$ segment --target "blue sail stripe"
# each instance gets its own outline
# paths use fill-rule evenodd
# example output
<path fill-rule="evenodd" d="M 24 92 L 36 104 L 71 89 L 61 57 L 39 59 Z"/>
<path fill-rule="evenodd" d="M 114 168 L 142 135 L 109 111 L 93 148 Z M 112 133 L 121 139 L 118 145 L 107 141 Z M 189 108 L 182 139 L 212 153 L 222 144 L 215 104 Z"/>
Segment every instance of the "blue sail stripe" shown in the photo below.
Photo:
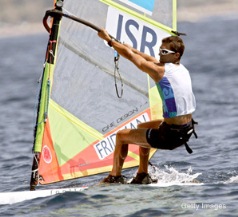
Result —
<path fill-rule="evenodd" d="M 153 12 L 154 6 L 154 0 L 129 0 L 129 2 L 131 2 L 149 11 Z"/>

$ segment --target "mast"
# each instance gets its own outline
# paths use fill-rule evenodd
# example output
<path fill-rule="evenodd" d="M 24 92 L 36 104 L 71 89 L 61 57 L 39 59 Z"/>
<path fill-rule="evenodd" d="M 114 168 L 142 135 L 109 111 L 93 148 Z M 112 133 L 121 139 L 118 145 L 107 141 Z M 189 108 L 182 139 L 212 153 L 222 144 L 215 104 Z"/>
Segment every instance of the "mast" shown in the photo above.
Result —
<path fill-rule="evenodd" d="M 43 75 L 41 81 L 41 86 L 37 111 L 36 123 L 34 133 L 34 140 L 33 151 L 35 154 L 33 160 L 31 177 L 30 182 L 30 190 L 35 190 L 35 188 L 38 184 L 39 180 L 38 168 L 38 164 L 40 156 L 40 152 L 36 150 L 36 143 L 37 143 L 36 139 L 37 131 L 42 131 L 43 133 L 43 130 L 39 130 L 38 126 L 40 125 L 40 121 L 38 121 L 42 119 L 42 117 L 40 117 L 42 113 L 41 111 L 45 111 L 43 115 L 44 115 L 44 126 L 47 121 L 47 111 L 44 107 L 46 106 L 45 103 L 42 103 L 42 98 L 44 99 L 45 98 L 41 97 L 44 93 L 45 92 L 44 88 L 45 88 L 44 82 L 47 79 L 48 75 L 46 72 L 46 68 L 44 67 L 43 71 Z M 57 45 L 58 35 L 60 23 L 62 16 L 56 14 L 53 18 L 52 27 L 50 28 L 47 23 L 48 15 L 46 14 L 43 19 L 43 23 L 46 29 L 49 33 L 49 37 L 45 58 L 45 63 L 52 64 L 56 63 L 55 62 L 56 51 Z M 62 11 L 63 1 L 64 0 L 55 0 L 57 1 L 55 4 L 55 9 Z"/>

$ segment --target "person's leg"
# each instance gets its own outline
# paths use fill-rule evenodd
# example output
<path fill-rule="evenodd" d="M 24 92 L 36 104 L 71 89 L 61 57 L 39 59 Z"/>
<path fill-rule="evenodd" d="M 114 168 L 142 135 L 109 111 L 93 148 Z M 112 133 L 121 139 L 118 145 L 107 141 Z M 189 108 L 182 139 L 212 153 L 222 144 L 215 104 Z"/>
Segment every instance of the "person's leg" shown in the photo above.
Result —
<path fill-rule="evenodd" d="M 147 149 L 147 150 L 151 147 L 148 143 L 147 145 L 146 137 L 146 133 L 147 129 L 125 129 L 118 132 L 116 136 L 116 144 L 114 152 L 113 165 L 112 171 L 111 171 L 110 175 L 115 176 L 120 176 L 124 161 L 127 155 L 128 149 L 128 144 L 136 144 Z"/>
<path fill-rule="evenodd" d="M 145 148 L 141 146 L 139 148 L 140 161 L 137 174 L 138 173 L 148 173 L 148 165 L 150 150 L 150 148 Z M 138 124 L 137 128 L 140 129 L 147 129 L 151 128 L 155 129 L 159 128 L 160 125 L 163 120 L 153 120 L 155 121 L 146 122 L 139 124 Z"/>
<path fill-rule="evenodd" d="M 117 183 L 124 183 L 124 181 L 122 177 L 121 176 L 121 171 L 123 167 L 124 161 L 127 156 L 128 150 L 128 144 L 135 144 L 139 146 L 140 150 L 140 165 L 139 167 L 141 171 L 148 171 L 148 161 L 149 153 L 151 146 L 147 143 L 146 134 L 148 127 L 154 128 L 158 128 L 162 120 L 157 120 L 159 121 L 155 121 L 143 123 L 139 125 L 138 129 L 125 129 L 117 132 L 116 139 L 116 144 L 114 152 L 113 165 L 112 171 L 110 172 L 109 176 L 105 178 L 102 182 Z"/>

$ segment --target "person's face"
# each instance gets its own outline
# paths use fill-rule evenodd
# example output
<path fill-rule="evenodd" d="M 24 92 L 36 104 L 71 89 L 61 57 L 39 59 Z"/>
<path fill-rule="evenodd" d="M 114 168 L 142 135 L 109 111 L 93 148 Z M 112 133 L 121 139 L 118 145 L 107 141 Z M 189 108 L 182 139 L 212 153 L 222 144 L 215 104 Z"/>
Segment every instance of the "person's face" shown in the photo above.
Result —
<path fill-rule="evenodd" d="M 179 57 L 179 53 L 178 53 L 175 51 L 171 50 L 170 45 L 169 43 L 162 43 L 162 45 L 161 45 L 159 54 L 160 58 L 160 62 L 163 63 L 173 63 L 177 62 Z"/>

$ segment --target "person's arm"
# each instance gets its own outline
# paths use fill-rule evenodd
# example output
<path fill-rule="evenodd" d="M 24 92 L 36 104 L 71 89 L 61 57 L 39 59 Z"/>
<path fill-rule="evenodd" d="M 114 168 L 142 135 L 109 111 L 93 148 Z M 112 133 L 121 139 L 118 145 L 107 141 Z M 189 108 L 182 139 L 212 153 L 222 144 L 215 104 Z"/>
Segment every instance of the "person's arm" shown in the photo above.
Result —
<path fill-rule="evenodd" d="M 149 61 L 148 59 L 148 55 L 144 56 L 145 55 L 140 55 L 135 52 L 134 51 L 123 44 L 114 40 L 111 40 L 111 38 L 107 32 L 105 31 L 107 30 L 101 30 L 98 34 L 100 38 L 101 38 L 107 41 L 119 54 L 133 63 L 141 70 L 146 73 L 156 82 L 158 82 L 163 77 L 164 73 L 164 65 L 160 63 L 155 64 L 153 61 Z"/>
<path fill-rule="evenodd" d="M 130 49 L 136 54 L 137 54 L 141 56 L 148 61 L 150 61 L 154 63 L 159 63 L 159 62 L 155 57 L 151 56 L 139 51 L 139 50 L 136 49 L 127 44 L 123 44 Z"/>

